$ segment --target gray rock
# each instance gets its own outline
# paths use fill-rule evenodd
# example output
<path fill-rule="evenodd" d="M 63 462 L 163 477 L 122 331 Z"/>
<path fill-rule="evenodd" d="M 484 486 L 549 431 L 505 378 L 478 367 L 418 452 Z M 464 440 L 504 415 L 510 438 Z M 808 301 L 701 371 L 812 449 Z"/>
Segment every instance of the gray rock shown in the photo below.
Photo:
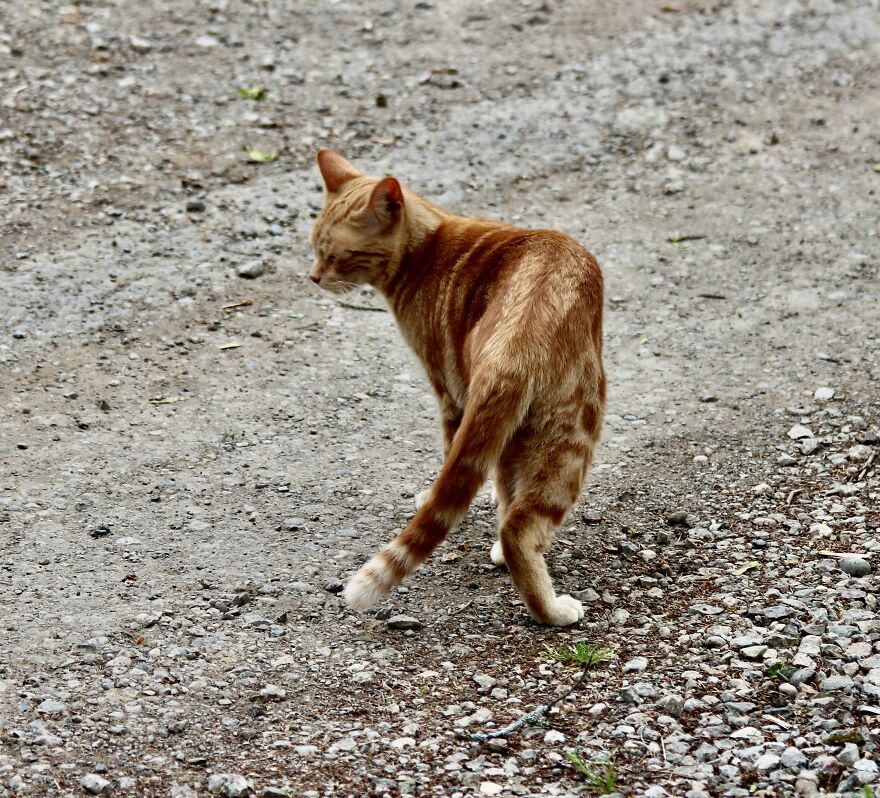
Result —
<path fill-rule="evenodd" d="M 472 677 L 482 690 L 490 690 L 498 682 L 495 678 L 487 674 L 481 673 L 477 673 Z"/>
<path fill-rule="evenodd" d="M 91 794 L 96 795 L 107 793 L 110 787 L 110 781 L 94 773 L 90 773 L 83 776 L 80 781 L 81 787 L 87 792 Z"/>
<path fill-rule="evenodd" d="M 53 699 L 46 699 L 37 706 L 37 712 L 41 714 L 54 715 L 61 715 L 67 713 L 67 707 L 63 702 Z"/>
<path fill-rule="evenodd" d="M 147 40 L 134 35 L 129 37 L 129 42 L 132 48 L 139 53 L 149 53 L 152 49 L 152 44 Z"/>
<path fill-rule="evenodd" d="M 683 697 L 677 694 L 667 694 L 658 699 L 655 705 L 671 717 L 678 718 L 683 712 L 685 703 Z"/>
<path fill-rule="evenodd" d="M 816 676 L 816 672 L 813 668 L 807 667 L 802 667 L 794 672 L 789 679 L 789 682 L 796 687 L 809 682 Z"/>
<path fill-rule="evenodd" d="M 414 617 L 406 615 L 396 615 L 388 618 L 386 624 L 389 628 L 403 630 L 417 629 L 422 627 L 423 625 L 421 621 Z"/>
<path fill-rule="evenodd" d="M 283 700 L 286 696 L 286 692 L 284 689 L 272 684 L 268 684 L 261 689 L 259 694 L 260 698 L 266 701 L 278 701 Z"/>
<path fill-rule="evenodd" d="M 819 795 L 817 774 L 812 771 L 806 770 L 800 772 L 795 782 L 795 792 L 799 798 L 814 798 Z"/>
<path fill-rule="evenodd" d="M 652 684 L 642 682 L 621 689 L 620 692 L 621 699 L 626 703 L 633 704 L 638 704 L 642 703 L 646 700 L 653 700 L 657 695 L 656 689 Z"/>
<path fill-rule="evenodd" d="M 826 692 L 836 692 L 834 691 L 848 692 L 852 690 L 854 683 L 850 677 L 843 675 L 832 675 L 821 682 L 820 687 L 821 691 Z"/>
<path fill-rule="evenodd" d="M 767 773 L 778 768 L 781 762 L 780 756 L 769 752 L 760 756 L 755 762 L 755 768 L 760 773 Z"/>
<path fill-rule="evenodd" d="M 253 789 L 250 783 L 243 775 L 227 773 L 217 773 L 209 775 L 207 786 L 208 792 L 212 794 L 219 794 L 228 798 L 245 798 L 253 795 Z"/>
<path fill-rule="evenodd" d="M 804 654 L 811 657 L 817 656 L 821 650 L 821 637 L 817 635 L 807 635 L 801 639 L 798 650 L 798 653 Z"/>
<path fill-rule="evenodd" d="M 871 573 L 871 565 L 865 560 L 856 556 L 845 556 L 839 560 L 838 565 L 842 571 L 853 577 L 859 578 L 867 575 Z"/>
<path fill-rule="evenodd" d="M 648 667 L 648 659 L 642 656 L 637 656 L 626 662 L 622 667 L 622 672 L 625 673 L 633 672 L 638 673 L 643 672 Z"/>
<path fill-rule="evenodd" d="M 792 746 L 790 746 L 785 749 L 780 758 L 780 761 L 783 767 L 789 770 L 799 770 L 804 768 L 808 762 L 807 757 L 799 750 Z"/>
<path fill-rule="evenodd" d="M 846 743 L 842 751 L 836 757 L 837 761 L 848 767 L 852 766 L 860 757 L 859 747 L 854 743 Z"/>
<path fill-rule="evenodd" d="M 245 279 L 255 279 L 260 277 L 265 274 L 266 268 L 265 264 L 261 261 L 253 261 L 240 267 L 237 271 L 238 276 Z"/>
<path fill-rule="evenodd" d="M 852 462 L 864 462 L 869 458 L 873 451 L 873 447 L 865 445 L 859 444 L 848 449 L 847 454 L 848 460 Z"/>
<path fill-rule="evenodd" d="M 820 448 L 821 444 L 821 440 L 814 438 L 810 438 L 803 441 L 802 442 L 799 448 L 803 455 L 810 455 Z"/>
<path fill-rule="evenodd" d="M 736 649 L 742 649 L 753 646 L 762 645 L 764 642 L 765 634 L 752 630 L 740 635 L 738 635 L 731 640 L 731 646 Z"/>

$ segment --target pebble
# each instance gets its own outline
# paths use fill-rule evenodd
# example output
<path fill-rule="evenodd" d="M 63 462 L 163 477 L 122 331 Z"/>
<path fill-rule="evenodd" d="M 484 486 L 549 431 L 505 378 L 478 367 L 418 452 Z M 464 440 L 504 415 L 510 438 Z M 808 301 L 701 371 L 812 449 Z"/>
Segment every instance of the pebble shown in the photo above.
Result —
<path fill-rule="evenodd" d="M 255 279 L 264 275 L 266 270 L 265 262 L 259 261 L 253 261 L 240 267 L 237 271 L 238 276 L 245 279 Z"/>
<path fill-rule="evenodd" d="M 556 730 L 552 730 L 547 731 L 543 738 L 545 743 L 563 743 L 566 739 L 564 734 Z"/>
<path fill-rule="evenodd" d="M 852 690 L 854 683 L 850 677 L 842 675 L 832 675 L 820 683 L 820 689 L 824 692 L 835 692 L 837 691 L 848 692 Z"/>
<path fill-rule="evenodd" d="M 772 753 L 765 753 L 758 758 L 755 762 L 755 767 L 758 772 L 765 773 L 769 772 L 779 767 L 781 760 L 780 756 Z"/>
<path fill-rule="evenodd" d="M 286 690 L 275 685 L 271 684 L 268 684 L 261 689 L 259 695 L 263 700 L 272 701 L 278 701 L 283 700 L 286 696 Z"/>
<path fill-rule="evenodd" d="M 780 761 L 783 767 L 789 770 L 799 770 L 805 767 L 808 762 L 807 758 L 800 750 L 792 746 L 790 746 L 785 749 L 780 757 Z"/>
<path fill-rule="evenodd" d="M 852 447 L 847 450 L 847 458 L 850 462 L 859 463 L 866 461 L 871 455 L 874 450 L 874 448 L 870 446 L 860 444 Z"/>
<path fill-rule="evenodd" d="M 859 749 L 857 745 L 853 743 L 846 743 L 843 748 L 843 749 L 837 756 L 837 761 L 846 766 L 853 766 L 860 757 Z"/>
<path fill-rule="evenodd" d="M 422 622 L 415 617 L 401 614 L 392 616 L 387 619 L 386 624 L 388 628 L 402 630 L 412 630 L 420 628 L 423 626 Z"/>
<path fill-rule="evenodd" d="M 788 437 L 795 440 L 815 437 L 810 429 L 802 425 L 794 425 L 788 432 Z"/>
<path fill-rule="evenodd" d="M 638 673 L 643 672 L 648 666 L 648 662 L 647 658 L 640 656 L 632 658 L 623 665 L 621 671 L 625 673 L 633 672 Z"/>
<path fill-rule="evenodd" d="M 871 573 L 871 566 L 867 561 L 859 557 L 853 556 L 844 556 L 837 562 L 840 569 L 849 575 L 856 578 L 864 577 Z"/>
<path fill-rule="evenodd" d="M 59 715 L 67 713 L 67 707 L 63 702 L 53 699 L 46 699 L 37 706 L 37 712 L 41 714 L 54 715 Z"/>
<path fill-rule="evenodd" d="M 477 673 L 472 677 L 482 690 L 487 691 L 491 689 L 498 682 L 495 678 L 487 674 L 481 673 Z"/>
<path fill-rule="evenodd" d="M 228 773 L 216 773 L 209 776 L 207 784 L 207 789 L 210 794 L 219 794 L 227 798 L 244 798 L 253 795 L 253 789 L 250 783 L 243 775 Z"/>
<path fill-rule="evenodd" d="M 197 199 L 192 199 L 187 201 L 186 206 L 186 212 L 196 213 L 203 212 L 206 210 L 206 205 L 204 201 Z"/>
<path fill-rule="evenodd" d="M 136 52 L 142 53 L 149 53 L 152 49 L 152 44 L 147 40 L 133 35 L 129 37 L 129 42 L 131 46 Z"/>
<path fill-rule="evenodd" d="M 814 393 L 814 397 L 816 400 L 826 402 L 831 400 L 835 394 L 835 389 L 830 387 L 818 387 Z"/>
<path fill-rule="evenodd" d="M 94 773 L 90 773 L 83 776 L 80 781 L 81 787 L 87 792 L 94 795 L 104 794 L 109 791 L 110 785 L 110 781 Z"/>
<path fill-rule="evenodd" d="M 685 707 L 685 703 L 683 697 L 678 694 L 667 694 L 659 699 L 656 703 L 656 706 L 669 715 L 675 718 L 679 717 L 682 713 Z"/>

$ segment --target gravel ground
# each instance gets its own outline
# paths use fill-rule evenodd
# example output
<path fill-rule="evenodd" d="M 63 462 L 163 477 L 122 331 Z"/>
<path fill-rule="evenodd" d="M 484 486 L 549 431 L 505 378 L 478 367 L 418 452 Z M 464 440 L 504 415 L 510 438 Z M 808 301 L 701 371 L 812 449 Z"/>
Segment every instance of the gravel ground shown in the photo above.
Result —
<path fill-rule="evenodd" d="M 566 759 L 573 750 L 596 772 L 614 770 L 620 796 L 869 796 L 863 785 L 880 783 L 880 241 L 880 3 L 846 0 L 682 2 L 388 2 L 305 4 L 236 0 L 52 3 L 4 3 L 0 17 L 0 278 L 6 302 L 0 322 L 0 629 L 0 796 L 97 794 L 149 796 L 579 795 L 588 781 Z M 411 516 L 413 494 L 429 485 L 440 464 L 434 405 L 423 376 L 373 295 L 336 300 L 307 284 L 309 226 L 322 201 L 313 152 L 332 145 L 367 171 L 388 171 L 452 209 L 569 231 L 594 251 L 606 272 L 609 415 L 597 466 L 549 561 L 559 592 L 574 592 L 590 609 L 579 627 L 554 631 L 533 626 L 506 575 L 488 561 L 495 513 L 483 494 L 460 530 L 375 616 L 351 614 L 336 596 L 345 577 Z M 538 724 L 485 743 L 468 736 L 502 727 L 574 683 L 579 671 L 544 652 L 583 639 L 616 652 Z M 278 159 L 248 164 L 247 147 Z M 265 88 L 261 99 L 240 96 L 239 87 Z"/>

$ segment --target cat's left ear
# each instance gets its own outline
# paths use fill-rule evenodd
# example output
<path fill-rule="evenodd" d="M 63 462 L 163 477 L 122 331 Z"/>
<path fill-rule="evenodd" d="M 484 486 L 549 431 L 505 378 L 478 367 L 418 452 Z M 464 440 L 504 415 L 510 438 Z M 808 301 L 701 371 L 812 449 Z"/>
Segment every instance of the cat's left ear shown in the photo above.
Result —
<path fill-rule="evenodd" d="M 403 191 L 398 181 L 393 177 L 386 177 L 377 184 L 372 193 L 367 206 L 368 216 L 384 231 L 400 218 L 404 202 Z"/>
<path fill-rule="evenodd" d="M 343 184 L 360 175 L 357 169 L 349 162 L 339 154 L 330 150 L 322 149 L 317 154 L 317 161 L 328 192 L 333 193 L 337 192 Z"/>

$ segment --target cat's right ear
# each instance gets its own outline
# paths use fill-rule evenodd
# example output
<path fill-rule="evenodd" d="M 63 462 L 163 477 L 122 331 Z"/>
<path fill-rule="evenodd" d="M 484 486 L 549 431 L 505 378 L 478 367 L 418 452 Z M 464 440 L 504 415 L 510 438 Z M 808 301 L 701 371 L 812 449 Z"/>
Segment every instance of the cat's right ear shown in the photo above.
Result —
<path fill-rule="evenodd" d="M 360 175 L 359 171 L 343 157 L 334 151 L 323 149 L 317 153 L 317 161 L 328 192 L 335 193 L 348 181 Z"/>

